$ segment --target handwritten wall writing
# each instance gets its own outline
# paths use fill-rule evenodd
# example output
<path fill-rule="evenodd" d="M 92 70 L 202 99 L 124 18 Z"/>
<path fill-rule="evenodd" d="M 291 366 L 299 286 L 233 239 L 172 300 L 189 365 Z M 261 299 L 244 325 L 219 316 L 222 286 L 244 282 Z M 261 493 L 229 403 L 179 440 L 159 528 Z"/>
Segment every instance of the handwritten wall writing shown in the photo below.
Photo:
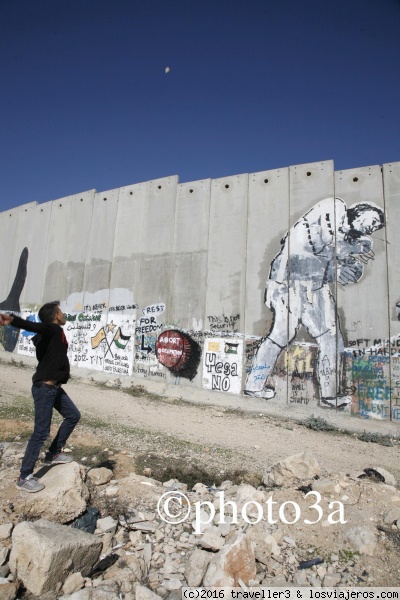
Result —
<path fill-rule="evenodd" d="M 203 355 L 203 373 L 202 384 L 205 389 L 228 392 L 235 394 L 239 394 L 241 390 L 243 350 L 243 340 L 238 338 L 214 338 L 205 340 Z"/>
<path fill-rule="evenodd" d="M 162 364 L 158 360 L 156 354 L 156 343 L 158 336 L 164 328 L 163 322 L 159 320 L 160 317 L 165 310 L 165 303 L 159 303 L 146 306 L 141 309 L 135 328 L 135 352 L 134 357 L 135 367 L 134 374 L 140 377 L 144 377 L 165 378 L 165 370 Z"/>
<path fill-rule="evenodd" d="M 222 315 L 211 315 L 207 317 L 209 324 L 210 330 L 215 330 L 236 332 L 239 324 L 240 319 L 240 315 L 237 314 L 232 316 Z"/>

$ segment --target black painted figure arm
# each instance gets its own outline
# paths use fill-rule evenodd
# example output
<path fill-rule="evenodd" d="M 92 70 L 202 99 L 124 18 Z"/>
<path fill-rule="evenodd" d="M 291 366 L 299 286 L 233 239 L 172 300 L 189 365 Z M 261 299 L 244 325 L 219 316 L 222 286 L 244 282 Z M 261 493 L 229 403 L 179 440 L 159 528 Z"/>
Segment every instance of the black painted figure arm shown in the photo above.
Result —
<path fill-rule="evenodd" d="M 20 312 L 20 305 L 19 301 L 25 282 L 27 274 L 28 248 L 24 248 L 21 254 L 16 274 L 10 291 L 6 299 L 2 302 L 0 302 L 0 310 L 6 310 L 12 312 Z"/>
<path fill-rule="evenodd" d="M 11 289 L 6 299 L 2 302 L 0 302 L 0 310 L 4 310 L 12 312 L 20 312 L 20 298 L 25 282 L 27 274 L 28 248 L 24 248 L 21 253 L 17 270 Z M 0 342 L 6 351 L 13 352 L 16 346 L 18 339 L 18 331 L 13 327 L 0 327 Z"/>

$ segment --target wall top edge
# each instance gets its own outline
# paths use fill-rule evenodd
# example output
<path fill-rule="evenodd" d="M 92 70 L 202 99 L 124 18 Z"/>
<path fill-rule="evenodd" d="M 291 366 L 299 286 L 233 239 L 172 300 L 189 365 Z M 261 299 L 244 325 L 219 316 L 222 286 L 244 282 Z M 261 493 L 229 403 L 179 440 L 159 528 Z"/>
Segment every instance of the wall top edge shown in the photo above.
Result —
<path fill-rule="evenodd" d="M 295 169 L 299 168 L 300 169 L 316 167 L 324 167 L 331 166 L 333 171 L 334 167 L 334 160 L 332 159 L 327 159 L 329 160 L 316 161 L 307 163 L 303 163 L 294 165 L 291 165 L 287 168 L 291 169 Z"/>
<path fill-rule="evenodd" d="M 80 198 L 81 196 L 88 195 L 93 195 L 96 193 L 96 189 L 92 189 L 83 191 L 68 195 L 68 196 L 63 197 L 48 201 L 49 204 L 53 202 L 65 201 L 68 199 L 72 200 L 76 198 Z"/>
<path fill-rule="evenodd" d="M 208 178 L 204 179 L 179 183 L 179 188 L 184 188 L 192 186 L 196 187 L 197 186 L 203 184 L 209 184 L 212 180 L 211 178 Z"/>
<path fill-rule="evenodd" d="M 380 165 L 373 165 L 369 166 L 357 167 L 354 168 L 346 169 L 335 171 L 336 174 L 353 174 L 358 173 L 356 172 L 363 173 L 372 172 L 378 170 L 378 171 L 382 171 L 383 167 Z"/>
<path fill-rule="evenodd" d="M 384 168 L 396 167 L 394 168 L 400 167 L 400 161 L 393 161 L 395 162 L 385 163 L 381 166 Z"/>
<path fill-rule="evenodd" d="M 22 211 L 23 209 L 28 210 L 28 208 L 33 208 L 39 204 L 37 201 L 32 201 L 32 202 L 20 205 L 16 207 L 11 208 L 4 211 L 0 212 L 0 216 L 2 214 L 10 213 L 8 214 L 14 213 L 18 213 Z"/>
<path fill-rule="evenodd" d="M 236 177 L 241 178 L 247 176 L 255 176 L 270 173 L 278 173 L 291 169 L 304 168 L 313 166 L 326 166 L 335 164 L 332 159 L 321 161 L 317 161 L 310 163 L 304 163 L 267 170 L 245 173 L 228 175 L 223 177 L 213 179 L 209 178 L 179 183 L 179 175 L 173 175 L 151 180 L 129 184 L 116 188 L 97 192 L 95 188 L 45 202 L 35 201 L 23 204 L 13 208 L 0 211 L 0 215 L 19 212 L 23 209 L 32 208 L 39 205 L 49 205 L 55 202 L 70 200 L 81 197 L 83 195 L 99 195 L 109 193 L 113 193 L 139 186 L 150 185 L 164 181 L 169 181 L 184 186 L 194 185 L 213 181 L 217 182 Z M 364 171 L 378 168 L 380 169 L 400 166 L 400 160 L 380 165 L 365 166 L 335 171 L 335 173 L 348 173 L 358 171 Z"/>
<path fill-rule="evenodd" d="M 247 173 L 243 173 L 239 174 L 235 174 L 222 177 L 213 179 L 211 179 L 211 182 L 220 183 L 225 181 L 225 182 L 236 178 L 236 179 L 240 180 L 241 179 L 246 178 L 250 175 Z"/>
<path fill-rule="evenodd" d="M 11 209 L 7 209 L 3 211 L 0 211 L 0 215 L 7 213 L 11 213 L 13 211 L 19 211 L 28 207 L 36 207 L 40 206 L 42 208 L 48 206 L 50 207 L 53 203 L 72 201 L 85 195 L 93 195 L 97 192 L 95 189 L 91 189 L 66 196 L 43 202 L 34 201 L 32 202 L 20 205 Z"/>

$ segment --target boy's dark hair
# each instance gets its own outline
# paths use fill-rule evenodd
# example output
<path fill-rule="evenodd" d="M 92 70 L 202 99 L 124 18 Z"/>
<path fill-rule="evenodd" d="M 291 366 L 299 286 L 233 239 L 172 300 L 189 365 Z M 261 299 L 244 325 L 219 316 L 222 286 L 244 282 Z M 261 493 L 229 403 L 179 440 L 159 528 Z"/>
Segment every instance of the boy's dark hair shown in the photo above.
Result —
<path fill-rule="evenodd" d="M 376 213 L 379 217 L 380 221 L 380 228 L 384 227 L 385 222 L 384 215 L 383 211 L 379 207 L 366 203 L 360 203 L 348 209 L 347 210 L 347 219 L 349 224 L 351 225 L 355 218 L 361 214 L 368 211 L 372 211 Z"/>
<path fill-rule="evenodd" d="M 39 318 L 42 323 L 52 323 L 55 315 L 59 306 L 59 301 L 54 301 L 45 304 L 41 307 L 38 313 Z"/>

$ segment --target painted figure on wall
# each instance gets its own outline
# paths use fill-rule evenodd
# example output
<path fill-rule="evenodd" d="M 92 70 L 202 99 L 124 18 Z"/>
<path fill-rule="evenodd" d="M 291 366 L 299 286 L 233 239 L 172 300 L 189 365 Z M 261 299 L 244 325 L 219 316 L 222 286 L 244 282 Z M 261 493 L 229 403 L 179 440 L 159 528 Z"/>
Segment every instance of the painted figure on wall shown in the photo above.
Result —
<path fill-rule="evenodd" d="M 27 273 L 28 249 L 24 248 L 21 253 L 17 270 L 11 289 L 6 299 L 0 303 L 0 310 L 4 310 L 17 313 L 20 313 L 20 298 L 26 279 Z M 17 344 L 19 332 L 12 326 L 2 327 L 0 333 L 0 342 L 6 351 L 13 352 Z"/>
<path fill-rule="evenodd" d="M 341 198 L 328 198 L 319 202 L 297 221 L 283 239 L 281 249 L 272 262 L 265 290 L 265 303 L 273 312 L 273 323 L 270 331 L 259 346 L 245 384 L 244 395 L 268 399 L 275 397 L 275 390 L 270 378 L 278 358 L 282 352 L 294 339 L 301 324 L 318 345 L 318 358 L 317 371 L 320 388 L 321 404 L 333 407 L 344 407 L 352 401 L 340 388 L 339 376 L 344 348 L 343 337 L 338 324 L 335 300 L 329 285 L 337 281 L 343 285 L 358 282 L 362 276 L 364 266 L 373 256 L 371 234 L 384 226 L 384 214 L 378 206 L 369 202 L 354 204 L 348 208 Z"/>

